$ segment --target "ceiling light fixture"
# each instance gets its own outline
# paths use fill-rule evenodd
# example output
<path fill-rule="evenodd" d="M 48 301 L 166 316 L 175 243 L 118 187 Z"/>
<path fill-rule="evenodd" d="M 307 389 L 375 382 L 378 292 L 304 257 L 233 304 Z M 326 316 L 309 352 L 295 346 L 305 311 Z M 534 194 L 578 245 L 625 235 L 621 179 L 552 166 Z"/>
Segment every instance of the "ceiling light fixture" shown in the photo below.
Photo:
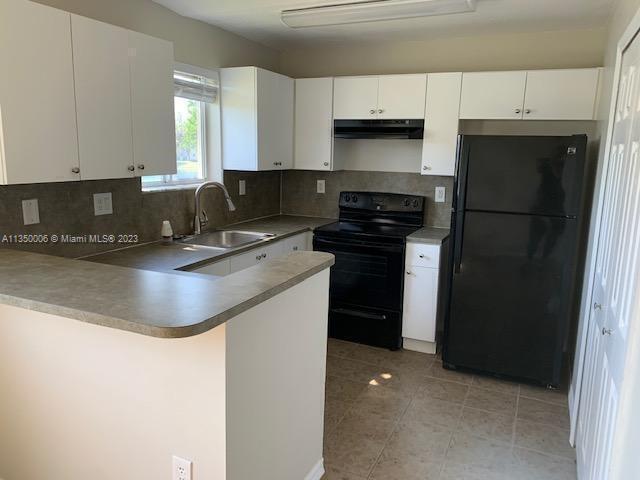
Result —
<path fill-rule="evenodd" d="M 286 25 L 292 28 L 303 28 L 336 25 L 390 20 L 470 12 L 475 11 L 476 5 L 476 0 L 370 0 L 365 1 L 288 10 L 281 11 L 281 19 Z"/>

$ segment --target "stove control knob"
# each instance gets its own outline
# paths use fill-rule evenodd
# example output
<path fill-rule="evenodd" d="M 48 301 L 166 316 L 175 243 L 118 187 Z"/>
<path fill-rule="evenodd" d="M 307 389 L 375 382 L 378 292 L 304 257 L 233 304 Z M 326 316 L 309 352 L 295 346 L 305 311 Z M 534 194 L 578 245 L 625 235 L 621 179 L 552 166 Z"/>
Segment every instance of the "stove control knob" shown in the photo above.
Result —
<path fill-rule="evenodd" d="M 410 201 L 409 199 L 405 199 L 404 202 L 404 206 L 408 207 L 410 205 Z"/>
<path fill-rule="evenodd" d="M 357 204 L 358 198 L 355 194 L 352 199 L 352 200 L 355 204 L 356 202 Z"/>
<path fill-rule="evenodd" d="M 418 207 L 419 203 L 417 199 L 416 198 L 413 202 L 413 206 L 416 208 Z"/>
<path fill-rule="evenodd" d="M 345 201 L 348 202 L 352 199 L 351 198 L 350 195 L 346 194 L 348 195 L 345 195 Z"/>

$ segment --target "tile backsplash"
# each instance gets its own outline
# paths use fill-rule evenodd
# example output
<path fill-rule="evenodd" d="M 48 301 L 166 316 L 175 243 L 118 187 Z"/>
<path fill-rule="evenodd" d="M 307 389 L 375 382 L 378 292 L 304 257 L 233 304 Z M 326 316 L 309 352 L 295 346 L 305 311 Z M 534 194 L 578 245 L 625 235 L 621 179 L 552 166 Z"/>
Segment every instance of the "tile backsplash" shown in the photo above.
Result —
<path fill-rule="evenodd" d="M 142 192 L 139 178 L 126 179 L 0 186 L 0 247 L 16 247 L 38 252 L 69 257 L 77 257 L 124 246 L 105 243 L 26 243 L 17 245 L 1 242 L 4 235 L 36 234 L 81 236 L 88 235 L 137 235 L 140 243 L 159 240 L 162 220 L 170 220 L 176 233 L 191 233 L 194 214 L 194 189 Z M 427 197 L 426 226 L 449 227 L 453 179 L 446 177 L 432 177 L 411 173 L 394 173 L 359 171 L 317 172 L 313 171 L 255 172 L 224 171 L 224 181 L 237 208 L 235 212 L 228 211 L 221 192 L 217 189 L 210 189 L 203 194 L 203 207 L 208 213 L 211 228 L 280 213 L 338 218 L 338 194 L 344 190 L 376 191 L 422 195 Z M 40 223 L 27 226 L 23 225 L 22 200 L 38 198 Z M 94 216 L 93 193 L 112 193 L 113 214 Z M 434 203 L 435 186 L 446 186 L 447 203 Z M 326 180 L 326 194 L 316 194 L 316 180 Z M 239 180 L 246 181 L 246 195 L 239 196 Z"/>
<path fill-rule="evenodd" d="M 96 234 L 100 235 L 121 234 L 137 235 L 141 243 L 159 239 L 162 220 L 170 220 L 176 233 L 191 233 L 194 214 L 194 189 L 153 192 L 142 192 L 139 178 L 126 179 L 0 186 L 0 242 L 4 235 L 37 234 L 82 236 Z M 224 175 L 224 181 L 237 207 L 235 212 L 228 211 L 221 192 L 217 189 L 210 189 L 203 193 L 203 207 L 208 213 L 210 225 L 214 227 L 280 213 L 280 172 L 241 172 L 227 171 Z M 76 257 L 120 247 L 118 245 L 89 243 L 83 244 L 59 244 L 24 243 L 18 246 L 32 251 L 70 257 Z M 39 199 L 40 224 L 24 226 L 21 201 L 33 198 Z M 112 193 L 114 214 L 94 216 L 93 193 Z M 246 196 L 238 196 L 238 184 L 241 179 L 246 181 Z M 0 246 L 17 246 L 3 242 Z"/>
<path fill-rule="evenodd" d="M 283 172 L 282 187 L 282 213 L 337 218 L 338 214 L 338 199 L 341 191 L 369 191 L 412 194 L 426 197 L 425 226 L 450 227 L 451 203 L 453 192 L 453 177 L 424 176 L 417 173 L 399 173 L 364 171 L 345 171 L 327 172 L 291 170 Z M 438 185 L 446 188 L 446 203 L 435 203 L 435 189 Z M 315 193 L 317 180 L 325 180 L 326 193 L 322 194 Z"/>

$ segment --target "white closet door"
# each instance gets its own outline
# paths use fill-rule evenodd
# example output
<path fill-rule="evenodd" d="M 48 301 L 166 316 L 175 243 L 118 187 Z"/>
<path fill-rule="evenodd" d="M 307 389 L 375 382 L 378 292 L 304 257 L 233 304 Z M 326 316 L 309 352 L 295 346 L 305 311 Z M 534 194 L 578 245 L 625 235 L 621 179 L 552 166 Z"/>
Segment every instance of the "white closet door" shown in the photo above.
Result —
<path fill-rule="evenodd" d="M 83 17 L 72 15 L 73 51 L 77 105 L 78 137 L 81 175 L 82 179 L 95 179 L 118 178 L 135 175 L 128 168 L 133 165 L 133 152 L 129 58 L 129 38 L 127 30 Z"/>
<path fill-rule="evenodd" d="M 0 159 L 3 167 L 0 171 L 0 183 L 9 184 L 78 180 L 80 176 L 72 171 L 78 168 L 77 138 L 71 43 L 70 14 L 42 5 L 22 0 L 1 0 L 0 5 L 0 62 L 2 69 L 0 76 Z"/>
<path fill-rule="evenodd" d="M 427 87 L 427 74 L 411 74 L 409 75 L 384 75 L 379 77 L 378 110 L 378 119 L 424 119 L 425 115 L 425 99 Z"/>
<path fill-rule="evenodd" d="M 593 120 L 595 115 L 597 91 L 600 74 L 600 68 L 590 69 L 542 70 L 528 72 L 524 110 L 524 120 Z"/>
<path fill-rule="evenodd" d="M 577 431 L 577 461 L 579 478 L 587 480 L 618 480 L 610 475 L 610 461 L 616 437 L 619 398 L 623 384 L 630 323 L 639 320 L 634 309 L 637 296 L 640 290 L 640 42 L 637 37 L 624 54 L 615 115 L 612 141 L 605 181 L 606 187 L 602 211 L 593 290 L 593 309 L 588 320 L 588 338 Z"/>
<path fill-rule="evenodd" d="M 176 173 L 175 113 L 174 104 L 174 84 L 173 80 L 174 58 L 172 43 L 135 32 L 129 32 L 132 116 L 133 134 L 133 152 L 137 175 L 166 175 Z"/>

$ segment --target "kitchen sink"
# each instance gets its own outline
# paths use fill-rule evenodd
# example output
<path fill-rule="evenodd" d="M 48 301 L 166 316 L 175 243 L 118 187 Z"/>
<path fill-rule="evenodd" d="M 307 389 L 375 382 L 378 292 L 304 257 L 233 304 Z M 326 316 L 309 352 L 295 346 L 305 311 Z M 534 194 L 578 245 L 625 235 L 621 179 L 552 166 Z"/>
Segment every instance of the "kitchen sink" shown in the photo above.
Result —
<path fill-rule="evenodd" d="M 228 230 L 221 230 L 208 232 L 183 238 L 181 242 L 186 244 L 225 249 L 235 248 L 253 243 L 259 242 L 275 236 L 274 234 L 268 233 Z"/>

